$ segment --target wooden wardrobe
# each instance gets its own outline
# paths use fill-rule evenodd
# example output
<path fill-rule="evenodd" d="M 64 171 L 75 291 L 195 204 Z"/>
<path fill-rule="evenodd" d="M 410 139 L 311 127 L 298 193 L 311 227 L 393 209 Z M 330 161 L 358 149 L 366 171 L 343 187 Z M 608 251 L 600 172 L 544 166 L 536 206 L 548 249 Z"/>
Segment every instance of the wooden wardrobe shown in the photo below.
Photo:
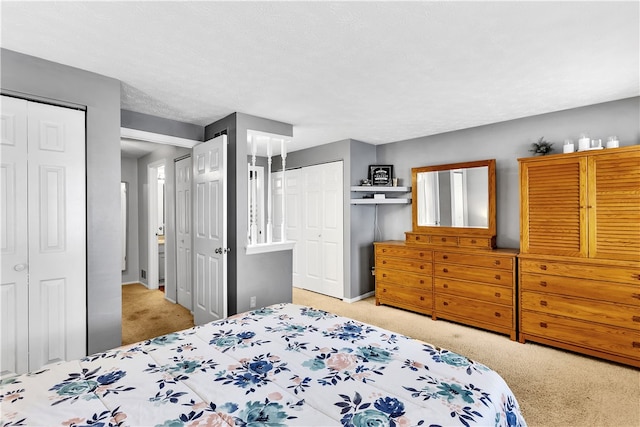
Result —
<path fill-rule="evenodd" d="M 533 341 L 640 367 L 640 145 L 625 147 L 519 159 L 521 216 L 520 221 L 519 289 L 519 342 Z"/>

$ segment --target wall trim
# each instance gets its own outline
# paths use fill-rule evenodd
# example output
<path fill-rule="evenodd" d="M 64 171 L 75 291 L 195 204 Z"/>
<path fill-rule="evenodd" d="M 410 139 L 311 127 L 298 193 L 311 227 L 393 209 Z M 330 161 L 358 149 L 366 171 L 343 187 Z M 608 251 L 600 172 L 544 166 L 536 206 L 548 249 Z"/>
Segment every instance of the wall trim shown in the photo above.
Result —
<path fill-rule="evenodd" d="M 354 303 L 361 300 L 368 298 L 375 295 L 375 291 L 371 291 L 361 295 L 354 298 L 343 298 L 342 301 L 345 302 L 350 303 Z"/>
<path fill-rule="evenodd" d="M 200 141 L 183 138 L 161 134 L 129 128 L 121 127 L 121 137 L 124 138 L 156 143 L 172 145 L 181 147 L 192 148 L 203 141 Z"/>

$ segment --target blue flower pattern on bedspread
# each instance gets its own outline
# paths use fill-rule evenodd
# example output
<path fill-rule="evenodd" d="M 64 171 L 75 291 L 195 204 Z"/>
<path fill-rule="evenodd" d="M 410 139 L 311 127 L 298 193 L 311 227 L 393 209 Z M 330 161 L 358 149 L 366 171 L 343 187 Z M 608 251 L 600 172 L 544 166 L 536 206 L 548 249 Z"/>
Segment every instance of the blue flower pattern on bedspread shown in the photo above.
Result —
<path fill-rule="evenodd" d="M 308 426 L 387 427 L 474 425 L 525 426 L 516 398 L 500 376 L 489 368 L 462 355 L 363 323 L 320 310 L 291 304 L 277 304 L 190 329 L 89 356 L 80 360 L 48 366 L 39 371 L 0 382 L 0 427 L 24 425 L 108 426 L 149 425 L 165 427 L 190 426 L 242 426 L 247 427 Z"/>

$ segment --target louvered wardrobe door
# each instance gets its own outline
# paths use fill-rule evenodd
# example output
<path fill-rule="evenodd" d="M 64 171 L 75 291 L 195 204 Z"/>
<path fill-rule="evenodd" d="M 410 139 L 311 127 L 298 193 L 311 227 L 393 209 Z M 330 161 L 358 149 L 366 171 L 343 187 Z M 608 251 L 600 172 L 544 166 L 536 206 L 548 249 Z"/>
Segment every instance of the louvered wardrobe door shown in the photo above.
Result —
<path fill-rule="evenodd" d="M 640 260 L 640 150 L 622 153 L 613 153 L 605 155 L 595 155 L 589 158 L 588 168 L 589 184 L 589 245 L 589 258 L 630 260 L 635 261 Z"/>
<path fill-rule="evenodd" d="M 586 158 L 572 156 L 567 158 L 536 158 L 520 163 L 521 201 L 520 225 L 521 233 L 521 253 L 582 257 L 588 257 L 587 223 Z"/>

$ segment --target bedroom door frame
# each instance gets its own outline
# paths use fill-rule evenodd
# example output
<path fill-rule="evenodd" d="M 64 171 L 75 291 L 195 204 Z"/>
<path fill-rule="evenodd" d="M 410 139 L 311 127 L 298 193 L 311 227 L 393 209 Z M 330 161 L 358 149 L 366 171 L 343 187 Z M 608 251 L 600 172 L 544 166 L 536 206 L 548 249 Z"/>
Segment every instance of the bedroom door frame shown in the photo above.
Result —
<path fill-rule="evenodd" d="M 145 142 L 149 142 L 164 145 L 168 145 L 192 149 L 196 145 L 201 143 L 203 141 L 200 141 L 161 134 L 129 128 L 121 127 L 121 138 L 136 140 Z M 165 283 L 165 298 L 173 302 L 177 302 L 177 288 L 169 290 Z M 172 294 L 167 294 L 168 290 L 172 292 Z M 141 244 L 145 244 L 145 242 L 140 242 Z M 155 230 L 153 235 L 155 238 Z M 147 267 L 150 271 L 150 266 Z"/>

